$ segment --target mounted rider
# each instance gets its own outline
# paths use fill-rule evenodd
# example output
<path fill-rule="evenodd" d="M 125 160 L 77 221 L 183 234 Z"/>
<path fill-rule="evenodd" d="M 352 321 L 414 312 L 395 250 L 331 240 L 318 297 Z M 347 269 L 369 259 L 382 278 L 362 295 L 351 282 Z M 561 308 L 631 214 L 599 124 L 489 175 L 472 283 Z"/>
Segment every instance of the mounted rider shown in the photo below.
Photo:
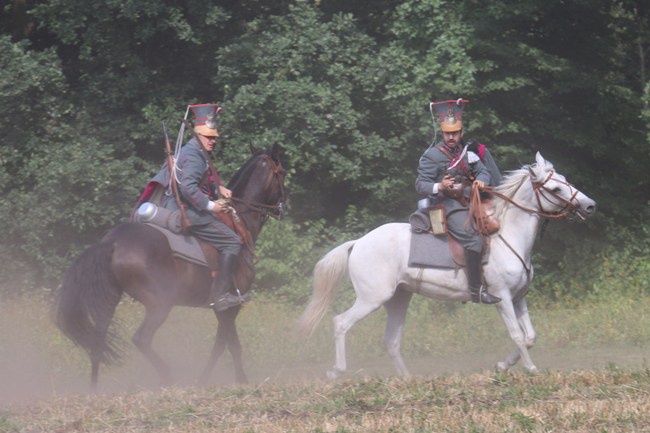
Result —
<path fill-rule="evenodd" d="M 209 306 L 218 312 L 240 305 L 250 299 L 250 294 L 241 295 L 234 286 L 233 278 L 242 242 L 239 236 L 220 219 L 219 215 L 232 211 L 229 202 L 233 193 L 224 186 L 217 171 L 210 160 L 219 135 L 217 127 L 217 118 L 221 108 L 217 103 L 189 105 L 184 120 L 191 110 L 194 117 L 193 136 L 185 145 L 181 147 L 185 128 L 183 123 L 176 146 L 176 158 L 169 157 L 159 172 L 149 183 L 139 201 L 154 201 L 147 196 L 150 189 L 150 196 L 164 190 L 159 205 L 172 211 L 179 211 L 188 226 L 184 227 L 186 234 L 193 235 L 206 241 L 219 252 L 219 262 L 218 273 L 212 284 L 209 302 Z M 170 181 L 171 176 L 175 179 L 175 183 Z"/>
<path fill-rule="evenodd" d="M 469 199 L 472 184 L 480 190 L 487 185 L 496 186 L 501 182 L 501 175 L 490 153 L 484 145 L 473 142 L 464 142 L 462 118 L 463 110 L 469 101 L 460 99 L 430 103 L 431 112 L 442 133 L 442 141 L 430 146 L 420 158 L 415 186 L 418 193 L 431 199 L 434 203 L 443 204 L 447 230 L 464 248 L 465 266 L 472 302 L 488 304 L 498 303 L 501 299 L 490 294 L 482 285 L 481 266 L 483 239 L 470 220 Z"/>

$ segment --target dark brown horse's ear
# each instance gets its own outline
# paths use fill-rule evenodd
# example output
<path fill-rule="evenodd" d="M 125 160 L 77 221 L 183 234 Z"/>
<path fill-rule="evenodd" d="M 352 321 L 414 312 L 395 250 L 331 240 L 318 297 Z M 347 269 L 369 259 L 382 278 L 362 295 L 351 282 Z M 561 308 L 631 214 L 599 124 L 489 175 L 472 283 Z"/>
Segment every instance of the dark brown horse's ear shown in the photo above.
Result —
<path fill-rule="evenodd" d="M 274 160 L 278 161 L 281 153 L 282 149 L 279 144 L 275 143 L 272 148 L 272 156 Z"/>
<path fill-rule="evenodd" d="M 258 150 L 253 144 L 249 144 L 249 149 L 250 147 L 251 154 L 255 154 L 259 151 Z"/>

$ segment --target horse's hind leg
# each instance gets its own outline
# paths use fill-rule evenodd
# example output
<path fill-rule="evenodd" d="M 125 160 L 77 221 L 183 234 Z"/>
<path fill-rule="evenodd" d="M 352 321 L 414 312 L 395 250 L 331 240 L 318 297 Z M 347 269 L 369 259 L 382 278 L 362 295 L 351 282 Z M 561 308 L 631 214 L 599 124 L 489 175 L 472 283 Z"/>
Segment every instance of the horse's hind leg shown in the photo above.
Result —
<path fill-rule="evenodd" d="M 496 366 L 497 371 L 504 372 L 511 368 L 521 359 L 526 370 L 530 372 L 536 372 L 537 368 L 534 364 L 528 350 L 533 347 L 536 338 L 536 334 L 531 321 L 527 305 L 523 298 L 513 304 L 505 300 L 496 305 L 499 312 L 509 330 L 511 337 L 518 347 L 508 355 L 505 360 L 497 363 Z"/>
<path fill-rule="evenodd" d="M 172 383 L 169 366 L 163 360 L 153 349 L 152 344 L 154 336 L 157 331 L 167 318 L 171 310 L 171 305 L 148 305 L 146 308 L 145 317 L 143 321 L 132 338 L 134 344 L 143 354 L 149 362 L 153 365 L 160 377 L 162 384 L 169 385 Z"/>
<path fill-rule="evenodd" d="M 366 297 L 359 296 L 360 291 L 357 291 L 357 298 L 352 307 L 343 313 L 336 316 L 333 318 L 336 354 L 335 367 L 327 372 L 328 379 L 336 379 L 347 370 L 345 338 L 348 331 L 353 325 L 381 306 L 385 299 Z M 373 293 L 369 289 L 366 293 Z"/>
<path fill-rule="evenodd" d="M 401 345 L 401 340 L 408 307 L 413 293 L 398 288 L 394 296 L 389 301 L 384 304 L 387 314 L 387 318 L 384 339 L 384 343 L 388 353 L 392 360 L 398 374 L 403 377 L 409 377 L 410 374 L 405 364 L 400 351 Z"/>

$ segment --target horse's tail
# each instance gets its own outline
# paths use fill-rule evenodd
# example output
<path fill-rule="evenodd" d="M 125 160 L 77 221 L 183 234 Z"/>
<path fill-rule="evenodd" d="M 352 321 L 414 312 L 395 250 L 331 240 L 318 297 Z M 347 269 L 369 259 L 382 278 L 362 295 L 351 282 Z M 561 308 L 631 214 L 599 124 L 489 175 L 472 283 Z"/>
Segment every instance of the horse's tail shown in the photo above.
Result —
<path fill-rule="evenodd" d="M 316 265 L 314 269 L 313 282 L 314 289 L 311 300 L 302 314 L 299 323 L 299 328 L 302 334 L 306 336 L 312 334 L 326 313 L 339 287 L 343 275 L 347 272 L 348 266 L 348 257 L 356 241 L 356 239 L 342 244 L 327 253 Z"/>
<path fill-rule="evenodd" d="M 94 365 L 99 363 L 112 364 L 121 358 L 121 342 L 114 334 L 109 333 L 108 329 L 117 305 L 121 297 L 122 292 L 111 270 L 111 258 L 113 251 L 113 242 L 103 242 L 90 246 L 78 256 L 66 272 L 59 291 L 56 309 L 56 323 L 61 332 L 86 351 Z"/>

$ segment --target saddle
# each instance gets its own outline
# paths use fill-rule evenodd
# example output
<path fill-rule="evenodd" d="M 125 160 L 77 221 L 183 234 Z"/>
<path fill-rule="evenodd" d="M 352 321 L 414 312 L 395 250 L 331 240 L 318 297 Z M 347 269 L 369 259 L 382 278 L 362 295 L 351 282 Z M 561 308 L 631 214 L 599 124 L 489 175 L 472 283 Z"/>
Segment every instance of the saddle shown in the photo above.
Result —
<path fill-rule="evenodd" d="M 172 211 L 149 202 L 145 202 L 137 209 L 132 218 L 133 222 L 143 223 L 158 230 L 166 236 L 173 255 L 178 258 L 198 265 L 207 267 L 211 272 L 213 279 L 217 275 L 219 268 L 219 251 L 207 242 L 197 237 L 182 233 L 179 211 Z M 242 241 L 254 255 L 254 250 L 250 233 L 244 226 L 234 213 L 224 213 L 219 215 L 220 220 L 237 233 Z M 243 288 L 246 277 L 248 260 L 244 260 L 241 254 L 236 272 L 235 281 L 238 287 Z"/>
<path fill-rule="evenodd" d="M 411 240 L 409 258 L 409 266 L 414 267 L 425 267 L 458 269 L 465 267 L 465 258 L 463 246 L 450 233 L 446 232 L 439 234 L 433 234 L 432 229 L 431 221 L 429 217 L 428 208 L 422 208 L 410 215 L 409 220 L 411 227 Z M 489 254 L 489 250 L 486 245 L 483 252 L 483 263 L 487 262 Z"/>

